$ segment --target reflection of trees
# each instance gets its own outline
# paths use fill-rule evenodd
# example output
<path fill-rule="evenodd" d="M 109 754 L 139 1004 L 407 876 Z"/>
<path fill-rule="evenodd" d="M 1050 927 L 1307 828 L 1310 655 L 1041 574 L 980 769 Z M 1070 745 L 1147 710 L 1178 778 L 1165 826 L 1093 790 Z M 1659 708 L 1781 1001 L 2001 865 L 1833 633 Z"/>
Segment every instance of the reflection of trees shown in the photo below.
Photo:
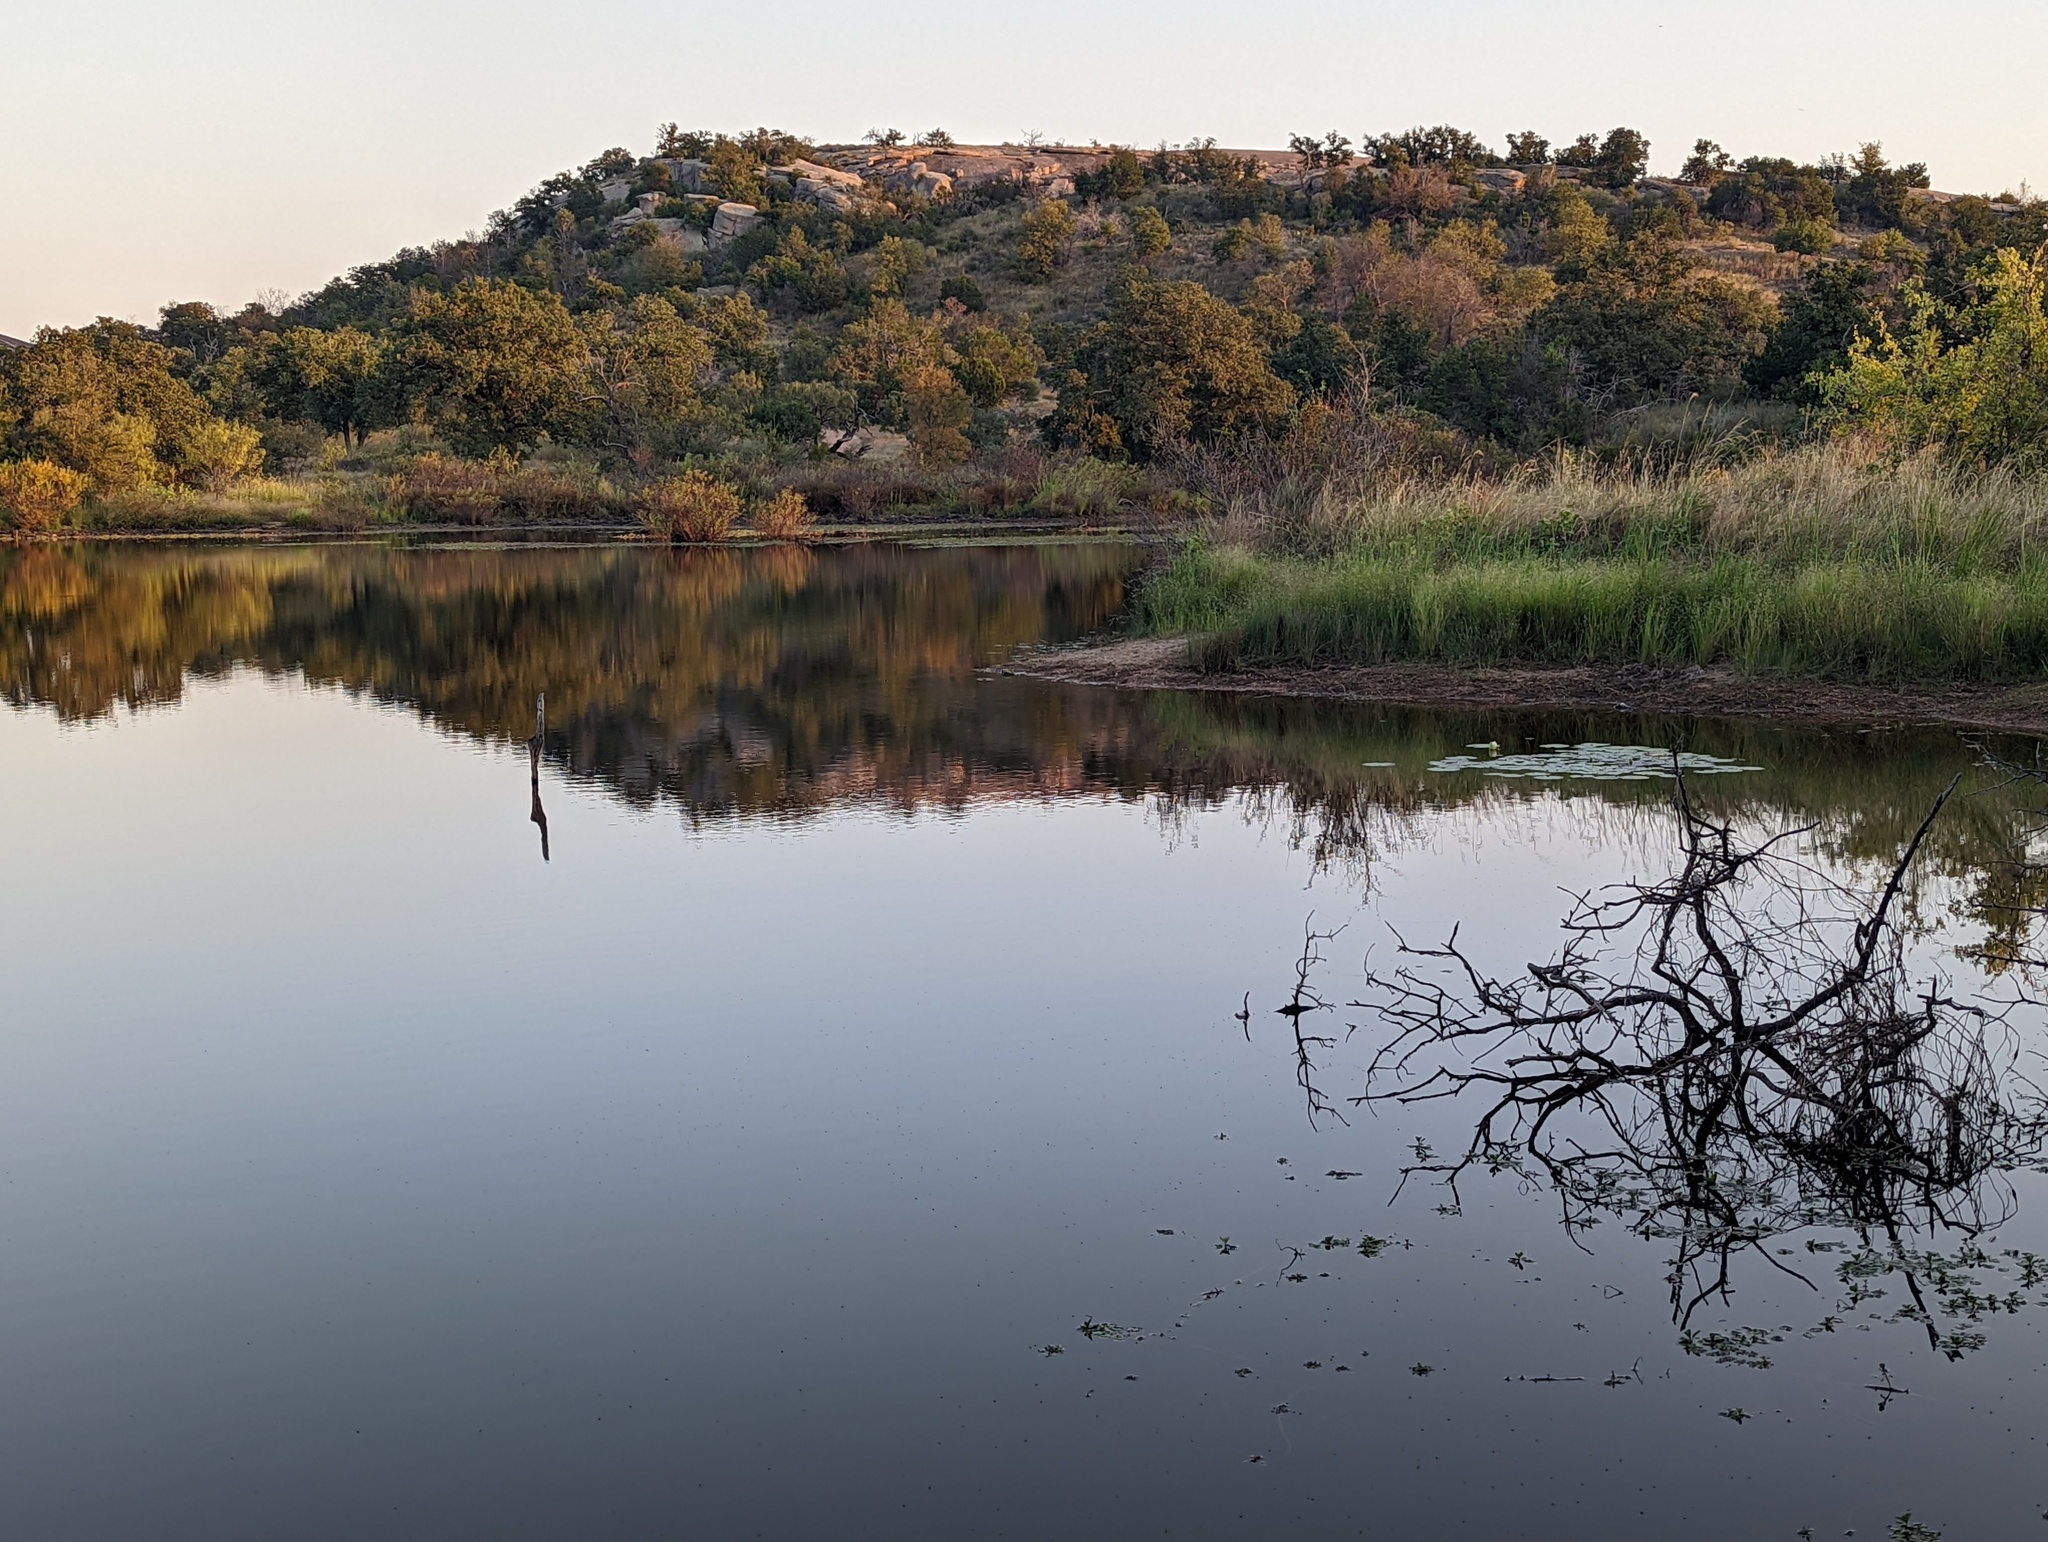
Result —
<path fill-rule="evenodd" d="M 1589 712 L 1455 711 L 1239 695 L 1163 694 L 1147 699 L 1145 754 L 1170 818 L 1252 792 L 1249 805 L 1320 862 L 1367 862 L 1440 822 L 1420 817 L 1468 807 L 1492 821 L 1557 797 L 1585 802 L 1604 842 L 1650 847 L 1666 838 L 1669 781 L 1535 784 L 1467 772 L 1438 775 L 1429 765 L 1480 743 L 1644 742 L 1711 754 L 1758 770 L 1689 782 L 1691 804 L 1704 813 L 1734 819 L 1781 818 L 1811 827 L 1806 839 L 1820 860 L 1879 882 L 1943 788 L 1979 756 L 1951 730 L 1906 729 L 1877 732 L 1790 730 L 1755 721 L 1646 720 Z M 1922 845 L 1904 897 L 1912 920 L 1931 891 L 1974 926 L 2026 929 L 2025 901 L 2037 890 L 2048 894 L 2048 868 L 2016 866 L 2037 838 L 2028 789 L 1987 778 L 1951 802 Z"/>
<path fill-rule="evenodd" d="M 1474 1134 L 1462 1154 L 1413 1166 L 1455 1185 L 1473 1167 L 1539 1182 L 1557 1195 L 1574 1230 L 1614 1215 L 1673 1245 L 1672 1302 L 1682 1324 L 1705 1299 L 1728 1296 L 1731 1262 L 1744 1253 L 1784 1268 L 1767 1244 L 1791 1231 L 1832 1226 L 1857 1232 L 1864 1245 L 1841 1265 L 1847 1305 L 1871 1299 L 1877 1274 L 1897 1273 L 1911 1298 L 1906 1312 L 1952 1355 L 1982 1341 L 1973 1324 L 2002 1301 L 1977 1289 L 1977 1272 L 2000 1265 L 1975 1247 L 1947 1256 L 1908 1245 L 1910 1236 L 1952 1230 L 1973 1238 L 2011 1214 L 2005 1172 L 2037 1155 L 2048 1132 L 2048 1105 L 2020 1071 L 2002 1013 L 1957 997 L 1936 973 L 1914 970 L 1900 913 L 1905 882 L 1949 796 L 1938 799 L 1871 895 L 1797 856 L 1790 834 L 1751 841 L 1695 808 L 1681 779 L 1677 799 L 1682 859 L 1672 876 L 1580 897 L 1566 919 L 1563 951 L 1509 979 L 1487 974 L 1455 936 L 1439 948 L 1401 945 L 1399 966 L 1368 975 L 1368 1001 L 1387 1031 L 1361 1101 L 1477 1098 Z M 1718 1336 L 1708 1352 L 1754 1355 L 1754 1346 Z"/>
<path fill-rule="evenodd" d="M 0 686 L 15 704 L 44 703 L 70 719 L 176 700 L 187 677 L 245 663 L 409 705 L 447 729 L 490 739 L 524 738 L 523 719 L 540 691 L 550 696 L 549 755 L 635 799 L 672 796 L 697 814 L 805 809 L 844 796 L 958 802 L 981 791 L 1058 790 L 1080 781 L 1088 747 L 1106 739 L 1111 714 L 1077 694 L 994 693 L 1015 711 L 975 712 L 975 670 L 1029 642 L 1067 639 L 1106 625 L 1119 609 L 1136 552 L 1128 547 L 659 551 L 624 548 L 398 550 L 368 545 L 270 549 L 50 548 L 0 555 Z"/>
<path fill-rule="evenodd" d="M 234 547 L 112 545 L 0 549 L 0 695 L 77 719 L 177 700 L 187 678 L 244 666 L 304 676 L 415 709 L 446 730 L 502 742 L 520 738 L 535 695 L 551 698 L 546 757 L 635 801 L 671 800 L 696 817 L 796 813 L 846 799 L 954 807 L 980 797 L 1088 792 L 1154 798 L 1167 819 L 1229 800 L 1272 822 L 1321 861 L 1360 862 L 1411 839 L 1447 806 L 1494 816 L 1559 792 L 1603 810 L 1605 837 L 1649 842 L 1661 830 L 1661 789 L 1637 782 L 1537 787 L 1427 768 L 1475 742 L 1570 742 L 1684 734 L 1688 747 L 1764 769 L 1697 784 L 1699 807 L 1728 815 L 1773 811 L 1813 825 L 1822 854 L 1845 866 L 1883 867 L 1967 754 L 1948 732 L 1790 734 L 1759 724 L 1652 725 L 1595 714 L 1449 713 L 1248 696 L 1159 693 L 1140 697 L 975 676 L 1019 646 L 1098 631 L 1119 612 L 1138 553 L 1129 546 L 659 550 L 616 546 L 400 549 L 374 545 Z M 2028 829 L 2016 794 L 1959 798 L 1929 838 L 1916 872 L 1938 878 L 1973 917 L 2009 914 Z"/>

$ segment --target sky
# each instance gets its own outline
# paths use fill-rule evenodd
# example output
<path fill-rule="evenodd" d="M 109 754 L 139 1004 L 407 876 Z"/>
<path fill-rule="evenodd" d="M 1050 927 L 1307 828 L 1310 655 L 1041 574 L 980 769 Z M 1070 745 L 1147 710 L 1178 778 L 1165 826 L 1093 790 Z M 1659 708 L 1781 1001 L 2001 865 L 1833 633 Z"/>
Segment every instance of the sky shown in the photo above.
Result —
<path fill-rule="evenodd" d="M 1653 172 L 1673 172 L 1698 136 L 1733 152 L 1813 159 L 1876 138 L 1896 160 L 1926 161 L 1937 188 L 1978 193 L 2048 185 L 2048 97 L 2032 77 L 2048 50 L 2048 5 L 2030 0 L 1776 0 L 1551 0 L 1537 8 L 1498 0 L 1262 0 L 1261 4 L 1042 1 L 1029 7 L 906 0 L 880 11 L 787 0 L 771 8 L 623 0 L 362 0 L 345 8 L 227 0 L 7 0 L 8 82 L 0 106 L 0 334 L 111 316 L 148 321 L 165 302 L 199 298 L 232 309 L 265 292 L 295 296 L 356 264 L 474 230 L 546 176 L 620 143 L 647 154 L 658 122 L 731 129 L 766 123 L 824 141 L 857 139 L 868 127 L 945 128 L 963 143 L 1017 139 L 1030 129 L 1074 142 L 1154 144 L 1211 135 L 1226 146 L 1282 146 L 1291 132 L 1362 134 L 1448 120 L 1499 146 L 1508 132 L 1530 127 L 1557 141 L 1627 123 L 1650 136 Z"/>

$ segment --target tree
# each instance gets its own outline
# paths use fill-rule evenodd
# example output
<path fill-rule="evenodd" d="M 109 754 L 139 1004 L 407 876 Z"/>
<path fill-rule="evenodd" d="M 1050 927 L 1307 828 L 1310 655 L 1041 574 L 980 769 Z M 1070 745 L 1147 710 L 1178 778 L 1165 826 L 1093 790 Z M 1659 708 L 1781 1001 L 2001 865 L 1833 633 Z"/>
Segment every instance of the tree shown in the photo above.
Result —
<path fill-rule="evenodd" d="M 1835 232 L 1830 224 L 1822 220 L 1809 218 L 1795 218 L 1784 223 L 1772 235 L 1772 245 L 1781 252 L 1795 252 L 1807 255 L 1820 255 L 1831 251 L 1835 243 Z"/>
<path fill-rule="evenodd" d="M 951 274 L 941 282 L 939 293 L 941 302 L 954 302 L 962 309 L 971 313 L 986 310 L 987 301 L 979 285 L 969 274 Z"/>
<path fill-rule="evenodd" d="M 1636 401 L 1679 397 L 1736 382 L 1750 357 L 1762 350 L 1772 304 L 1754 291 L 1699 269 L 1694 259 L 1673 243 L 1646 236 L 1606 249 L 1532 318 L 1531 326 L 1540 340 L 1562 342 L 1573 352 L 1593 390 Z"/>
<path fill-rule="evenodd" d="M 679 476 L 661 479 L 642 489 L 635 501 L 642 524 L 655 539 L 672 542 L 711 543 L 725 540 L 744 513 L 744 501 L 738 488 L 695 468 Z"/>
<path fill-rule="evenodd" d="M 1582 134 L 1569 145 L 1561 148 L 1555 153 L 1555 162 L 1558 166 L 1579 169 L 1591 169 L 1596 163 L 1600 149 L 1599 135 L 1591 134 Z"/>
<path fill-rule="evenodd" d="M 699 159 L 706 153 L 717 136 L 709 131 L 685 132 L 674 122 L 668 122 L 658 126 L 655 155 L 670 159 Z"/>
<path fill-rule="evenodd" d="M 2048 456 L 2048 257 L 2001 249 L 1977 273 L 1978 299 L 1955 307 L 1936 300 L 1919 280 L 1909 282 L 1902 296 L 1908 317 L 1899 336 L 1879 322 L 1851 344 L 1845 365 L 1818 377 L 1813 384 L 1837 419 L 1870 428 L 1905 452 L 1929 447 L 1952 459 L 1978 466 L 2009 462 L 2035 467 Z"/>
<path fill-rule="evenodd" d="M 670 302 L 650 296 L 641 296 L 622 312 L 598 312 L 582 318 L 581 327 L 589 352 L 593 380 L 607 421 L 607 442 L 615 448 L 632 449 L 646 442 L 653 425 L 681 421 L 698 403 L 700 386 L 712 368 L 713 348 L 705 333 L 682 318 Z"/>
<path fill-rule="evenodd" d="M 671 289 L 694 289 L 703 283 L 703 263 L 685 258 L 680 242 L 669 237 L 654 221 L 630 225 L 621 246 L 622 254 L 612 276 L 629 296 L 661 292 Z"/>
<path fill-rule="evenodd" d="M 955 141 L 952 135 L 942 128 L 933 128 L 917 136 L 914 142 L 918 147 L 944 151 L 955 148 Z"/>
<path fill-rule="evenodd" d="M 253 426 L 208 416 L 188 428 L 175 447 L 181 480 L 218 492 L 261 469 L 265 458 L 261 433 Z"/>
<path fill-rule="evenodd" d="M 1306 395 L 1328 395 L 1340 389 L 1356 375 L 1364 362 L 1360 351 L 1343 326 L 1313 315 L 1299 318 L 1301 326 L 1272 350 L 1272 364 L 1279 377 Z"/>
<path fill-rule="evenodd" d="M 1569 348 L 1558 340 L 1546 344 L 1526 334 L 1476 338 L 1438 355 L 1414 397 L 1423 407 L 1472 434 L 1495 440 L 1523 454 L 1558 444 L 1583 441 L 1593 426 L 1593 414 L 1585 398 Z"/>
<path fill-rule="evenodd" d="M 777 250 L 754 263 L 747 273 L 748 281 L 759 287 L 764 296 L 789 295 L 802 312 L 821 312 L 844 305 L 852 293 L 852 279 L 832 249 L 812 244 L 801 225 L 791 225 L 782 236 Z"/>
<path fill-rule="evenodd" d="M 1183 443 L 1203 444 L 1270 432 L 1280 424 L 1294 400 L 1294 391 L 1274 373 L 1252 324 L 1244 314 L 1193 282 L 1158 280 L 1133 265 L 1114 280 L 1109 315 L 1082 338 L 1047 431 L 1051 437 L 1099 449 L 1121 449 L 1140 458 L 1157 455 Z"/>
<path fill-rule="evenodd" d="M 1733 165 L 1733 158 L 1716 142 L 1702 138 L 1696 140 L 1691 155 L 1682 166 L 1679 180 L 1685 183 L 1712 188 Z"/>
<path fill-rule="evenodd" d="M 1116 147 L 1099 169 L 1076 178 L 1076 191 L 1086 196 L 1128 199 L 1144 189 L 1146 179 L 1143 163 L 1135 152 L 1125 147 Z"/>
<path fill-rule="evenodd" d="M 700 302 L 694 320 L 709 339 L 716 361 L 728 369 L 750 371 L 765 377 L 774 373 L 778 362 L 770 338 L 770 319 L 744 291 L 740 293 Z"/>
<path fill-rule="evenodd" d="M 739 135 L 737 141 L 743 149 L 765 165 L 781 166 L 810 155 L 814 148 L 810 142 L 795 134 L 775 128 L 760 126 Z"/>
<path fill-rule="evenodd" d="M 638 164 L 638 157 L 630 150 L 624 147 L 613 147 L 603 152 L 586 165 L 583 176 L 594 181 L 606 181 L 631 175 Z"/>
<path fill-rule="evenodd" d="M 232 323 L 221 317 L 211 304 L 196 301 L 170 304 L 160 308 L 156 339 L 168 347 L 189 354 L 194 364 L 202 367 L 216 362 L 234 341 L 236 334 Z"/>
<path fill-rule="evenodd" d="M 870 256 L 867 283 L 868 293 L 873 296 L 901 296 L 908 279 L 927 265 L 929 254 L 921 242 L 892 235 L 883 237 Z"/>
<path fill-rule="evenodd" d="M 1446 124 L 1427 128 L 1418 126 L 1403 133 L 1366 136 L 1360 147 L 1371 164 L 1384 169 L 1400 165 L 1439 164 L 1487 165 L 1497 164 L 1498 159 L 1476 135 Z"/>
<path fill-rule="evenodd" d="M 1049 280 L 1057 269 L 1064 264 L 1076 231 L 1076 224 L 1071 209 L 1062 199 L 1047 199 L 1026 212 L 1022 222 L 1017 251 L 1019 271 L 1026 279 L 1039 282 Z"/>
<path fill-rule="evenodd" d="M 959 358 L 951 369 L 976 408 L 993 408 L 1014 393 L 1034 391 L 1045 358 L 1034 340 L 1022 328 L 1010 329 L 998 324 L 963 325 L 956 333 L 952 344 Z"/>
<path fill-rule="evenodd" d="M 258 383 L 272 410 L 282 417 L 307 420 L 358 444 L 382 415 L 382 344 L 369 334 L 351 326 L 324 331 L 300 326 L 283 332 L 261 353 L 256 371 Z"/>
<path fill-rule="evenodd" d="M 1370 293 L 1360 295 L 1346 310 L 1342 324 L 1347 336 L 1354 340 L 1362 361 L 1370 368 L 1375 385 L 1395 390 L 1414 385 L 1426 376 L 1439 349 L 1438 332 L 1401 309 L 1384 303 Z"/>
<path fill-rule="evenodd" d="M 1331 130 L 1319 139 L 1312 135 L 1290 135 L 1289 148 L 1299 157 L 1304 173 L 1332 169 L 1346 165 L 1353 159 L 1350 140 L 1335 130 Z"/>
<path fill-rule="evenodd" d="M 1707 211 L 1714 217 L 1768 231 L 1790 223 L 1832 227 L 1836 218 L 1836 194 L 1820 168 L 1799 165 L 1784 158 L 1751 157 L 1731 168 L 1724 168 L 1718 175 L 1707 198 Z"/>
<path fill-rule="evenodd" d="M 1517 165 L 1542 165 L 1550 160 L 1550 142 L 1534 131 L 1530 130 L 1508 135 L 1506 157 L 1509 163 Z"/>
<path fill-rule="evenodd" d="M 1747 384 L 1764 395 L 1812 404 L 1820 400 L 1814 377 L 1842 369 L 1857 338 L 1877 335 L 1879 320 L 1874 303 L 1879 284 L 1875 270 L 1863 261 L 1819 265 L 1804 285 L 1783 303 L 1781 319 L 1770 331 L 1764 348 L 1743 371 Z"/>
<path fill-rule="evenodd" d="M 1837 196 L 1842 214 L 1868 226 L 1911 229 L 1920 223 L 1908 197 L 1912 190 L 1928 188 L 1930 181 L 1926 166 L 1918 162 L 1893 168 L 1886 159 L 1879 141 L 1862 144 L 1855 155 L 1842 166 L 1847 179 L 1838 187 Z"/>
<path fill-rule="evenodd" d="M 761 207 L 768 203 L 767 185 L 763 175 L 763 159 L 739 141 L 721 135 L 705 154 L 709 169 L 706 178 L 719 195 L 726 200 Z"/>
<path fill-rule="evenodd" d="M 924 363 L 910 370 L 903 381 L 909 438 L 921 464 L 938 469 L 959 464 L 971 453 L 972 445 L 965 431 L 973 419 L 973 403 L 950 371 L 937 363 Z"/>
<path fill-rule="evenodd" d="M 897 298 L 880 299 L 865 316 L 847 325 L 829 364 L 834 378 L 856 391 L 863 409 L 888 422 L 904 421 L 903 395 L 912 376 L 933 366 L 949 369 L 957 360 L 938 319 L 917 319 Z"/>
<path fill-rule="evenodd" d="M 529 446 L 544 437 L 573 437 L 587 426 L 593 401 L 589 345 L 558 296 L 501 280 L 470 279 L 445 294 L 415 289 L 408 313 L 391 330 L 391 367 L 394 384 L 410 411 L 468 454 Z"/>
<path fill-rule="evenodd" d="M 1645 136 L 1632 128 L 1618 127 L 1609 132 L 1593 159 L 1592 168 L 1606 186 L 1617 189 L 1633 185 L 1643 175 L 1648 163 L 1650 143 Z"/>
<path fill-rule="evenodd" d="M 14 419 L 9 448 L 22 457 L 47 459 L 85 475 L 96 492 L 116 491 L 142 484 L 176 481 L 179 471 L 179 445 L 210 415 L 205 404 L 176 372 L 178 356 L 131 324 L 102 318 L 88 328 L 42 330 L 27 349 L 0 351 L 0 382 Z"/>

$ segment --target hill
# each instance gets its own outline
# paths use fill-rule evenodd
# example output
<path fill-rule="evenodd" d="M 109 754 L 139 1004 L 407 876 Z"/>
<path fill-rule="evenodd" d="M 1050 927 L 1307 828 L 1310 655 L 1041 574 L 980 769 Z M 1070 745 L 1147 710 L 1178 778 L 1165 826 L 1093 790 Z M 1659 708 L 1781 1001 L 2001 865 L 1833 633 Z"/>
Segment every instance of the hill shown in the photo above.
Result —
<path fill-rule="evenodd" d="M 19 524 L 623 518 L 646 488 L 691 467 L 755 500 L 794 487 L 825 517 L 864 518 L 896 509 L 1183 516 L 1337 459 L 1459 473 L 1496 472 L 1564 445 L 1593 456 L 1670 457 L 1710 443 L 1768 449 L 1852 420 L 1909 448 L 1969 437 L 1906 411 L 1922 392 L 1900 364 L 1891 397 L 1870 373 L 1893 337 L 1965 342 L 2000 261 L 2034 253 L 2048 234 L 2040 203 L 1935 193 L 1924 166 L 1891 164 L 1875 143 L 1815 166 L 1763 157 L 1737 162 L 1701 140 L 1678 178 L 1647 177 L 1648 142 L 1625 127 L 1555 147 L 1530 132 L 1499 151 L 1448 125 L 1363 138 L 1296 135 L 1288 149 L 955 144 L 942 133 L 833 146 L 768 129 L 725 135 L 663 126 L 648 155 L 616 148 L 546 180 L 475 235 L 362 265 L 278 311 L 174 302 L 151 329 L 105 321 L 0 350 L 0 497 Z M 2013 458 L 2040 434 L 2022 421 L 1966 452 L 1983 461 Z"/>

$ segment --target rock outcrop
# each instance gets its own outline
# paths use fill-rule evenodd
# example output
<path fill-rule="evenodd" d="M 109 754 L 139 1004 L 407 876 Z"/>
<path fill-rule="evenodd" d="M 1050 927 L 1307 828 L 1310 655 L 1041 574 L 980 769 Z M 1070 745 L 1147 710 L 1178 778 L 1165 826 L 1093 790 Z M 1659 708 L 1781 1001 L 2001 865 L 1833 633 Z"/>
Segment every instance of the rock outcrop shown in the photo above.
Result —
<path fill-rule="evenodd" d="M 655 159 L 653 163 L 661 166 L 669 173 L 672 189 L 677 192 L 702 193 L 709 191 L 706 184 L 711 167 L 709 163 L 698 159 L 664 157 Z"/>
<path fill-rule="evenodd" d="M 794 197 L 817 206 L 841 212 L 852 212 L 867 189 L 860 175 L 814 161 L 800 159 L 770 171 L 771 177 L 789 187 Z"/>
<path fill-rule="evenodd" d="M 715 250 L 745 234 L 759 224 L 762 217 L 760 211 L 752 205 L 734 202 L 723 202 L 717 206 L 710 229 L 709 244 Z"/>

